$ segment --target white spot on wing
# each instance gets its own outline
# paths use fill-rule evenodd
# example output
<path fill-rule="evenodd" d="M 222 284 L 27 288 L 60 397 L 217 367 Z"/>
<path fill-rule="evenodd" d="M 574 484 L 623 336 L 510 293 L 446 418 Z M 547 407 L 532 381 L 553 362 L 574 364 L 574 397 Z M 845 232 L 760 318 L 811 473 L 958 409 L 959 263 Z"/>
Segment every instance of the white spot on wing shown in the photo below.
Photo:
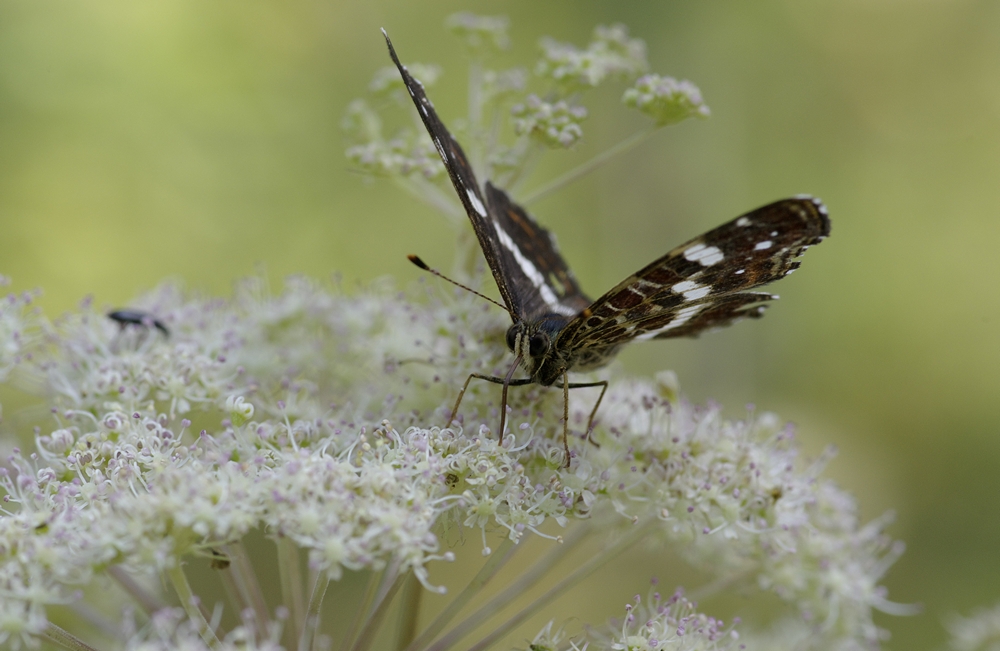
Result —
<path fill-rule="evenodd" d="M 443 145 L 438 138 L 434 137 L 433 141 L 443 161 L 447 163 L 448 159 L 448 155 Z"/>
<path fill-rule="evenodd" d="M 760 242 L 753 248 L 756 250 L 765 250 L 771 248 L 773 244 L 773 242 L 769 240 L 764 241 Z"/>
<path fill-rule="evenodd" d="M 635 338 L 637 340 L 647 340 L 655 338 L 663 333 L 676 328 L 686 323 L 702 309 L 703 305 L 696 305 L 680 309 L 674 319 L 664 326 L 656 330 L 647 332 Z"/>
<path fill-rule="evenodd" d="M 510 237 L 498 224 L 494 223 L 494 228 L 502 245 L 512 253 L 520 269 L 538 291 L 542 299 L 549 307 L 554 312 L 568 316 L 576 316 L 577 311 L 560 303 L 558 298 L 546 282 L 543 275 L 532 262 L 525 257 Z M 470 190 L 469 195 L 481 210 L 482 205 L 477 198 L 473 199 L 474 195 Z M 483 216 L 485 217 L 485 210 Z"/>
<path fill-rule="evenodd" d="M 686 300 L 693 300 L 702 298 L 711 292 L 711 288 L 691 281 L 684 281 L 671 286 L 672 291 L 683 294 Z"/>
<path fill-rule="evenodd" d="M 466 188 L 466 193 L 474 210 L 480 215 L 478 216 L 485 218 L 487 215 L 485 208 L 474 189 L 470 188 Z"/>
<path fill-rule="evenodd" d="M 715 264 L 724 259 L 724 255 L 720 249 L 714 246 L 707 246 L 704 244 L 700 243 L 687 248 L 683 254 L 685 258 L 690 261 L 697 261 L 703 266 L 707 267 Z"/>
<path fill-rule="evenodd" d="M 735 221 L 736 225 L 741 227 L 745 227 L 750 225 L 751 223 L 750 219 L 746 217 L 741 217 Z"/>
<path fill-rule="evenodd" d="M 691 281 L 684 281 L 671 286 L 672 291 L 678 293 L 682 293 L 698 287 L 700 286 L 696 283 Z"/>
<path fill-rule="evenodd" d="M 802 200 L 807 200 L 813 203 L 819 213 L 825 216 L 829 214 L 824 203 L 819 199 L 808 194 L 797 194 L 794 198 Z"/>
<path fill-rule="evenodd" d="M 735 270 L 735 275 L 742 275 L 744 272 L 745 274 L 745 269 L 740 269 L 736 271 Z"/>

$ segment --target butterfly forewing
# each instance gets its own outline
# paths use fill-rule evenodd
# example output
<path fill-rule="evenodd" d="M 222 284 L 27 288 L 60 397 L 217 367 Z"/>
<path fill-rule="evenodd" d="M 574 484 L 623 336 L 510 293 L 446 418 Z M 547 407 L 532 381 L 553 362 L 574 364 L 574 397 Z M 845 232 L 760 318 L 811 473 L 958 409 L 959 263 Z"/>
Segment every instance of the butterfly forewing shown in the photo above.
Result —
<path fill-rule="evenodd" d="M 487 212 L 487 205 L 468 159 L 461 147 L 441 121 L 426 94 L 421 83 L 410 75 L 407 69 L 400 62 L 390 40 L 383 30 L 390 55 L 399 72 L 424 124 L 442 159 L 458 196 L 472 223 L 485 257 L 508 309 L 517 314 L 516 307 L 522 302 L 507 281 L 506 261 L 500 249 L 501 245 L 496 236 L 496 227 Z"/>
<path fill-rule="evenodd" d="M 739 217 L 677 248 L 650 264 L 609 291 L 564 328 L 557 340 L 557 345 L 564 350 L 616 344 L 635 339 L 696 336 L 705 330 L 723 326 L 741 318 L 761 316 L 766 301 L 774 299 L 773 295 L 746 291 L 779 279 L 799 267 L 797 258 L 808 246 L 819 243 L 829 232 L 829 221 L 822 203 L 810 198 L 797 198 L 775 202 Z"/>
<path fill-rule="evenodd" d="M 485 199 L 465 153 L 437 115 L 420 82 L 413 78 L 401 64 L 387 36 L 390 54 L 419 113 L 423 122 L 443 161 L 457 193 L 468 215 L 505 303 L 516 320 L 529 320 L 554 313 L 570 319 L 589 304 L 556 248 L 551 234 L 539 225 L 501 190 L 487 183 Z"/>

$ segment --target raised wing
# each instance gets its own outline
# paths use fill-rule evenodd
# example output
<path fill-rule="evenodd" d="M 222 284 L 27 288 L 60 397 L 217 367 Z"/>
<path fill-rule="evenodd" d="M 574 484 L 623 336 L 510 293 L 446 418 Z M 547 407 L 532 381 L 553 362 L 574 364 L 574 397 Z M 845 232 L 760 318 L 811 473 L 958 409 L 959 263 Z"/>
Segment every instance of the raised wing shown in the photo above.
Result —
<path fill-rule="evenodd" d="M 387 35 L 389 52 L 401 75 L 405 85 L 443 161 L 457 193 L 471 221 L 482 249 L 505 303 L 515 319 L 531 320 L 553 313 L 572 318 L 591 303 L 583 294 L 557 249 L 551 234 L 539 225 L 501 190 L 487 182 L 485 201 L 470 164 L 461 147 L 443 124 L 419 81 L 415 80 L 401 64 Z"/>
<path fill-rule="evenodd" d="M 442 159 L 460 200 L 471 221 L 487 262 L 492 272 L 502 297 L 509 310 L 515 315 L 521 314 L 518 308 L 520 304 L 510 281 L 510 276 L 505 267 L 505 258 L 501 256 L 494 223 L 489 217 L 484 199 L 477 180 L 462 148 L 441 121 L 426 94 L 421 83 L 411 76 L 407 70 L 400 62 L 389 38 L 383 29 L 390 55 L 399 72 L 424 124 Z"/>
<path fill-rule="evenodd" d="M 590 305 L 591 301 L 582 292 L 575 278 L 558 251 L 552 234 L 538 224 L 502 190 L 487 182 L 486 191 L 488 211 L 496 230 L 499 254 L 503 257 L 505 271 L 513 287 L 513 294 L 517 303 L 516 313 L 524 320 L 533 321 L 545 315 L 554 313 L 567 317 L 574 317 Z"/>
<path fill-rule="evenodd" d="M 830 234 L 830 224 L 825 207 L 817 199 L 802 197 L 772 203 L 732 220 L 677 248 L 650 264 L 609 291 L 564 328 L 555 343 L 572 358 L 574 350 L 609 347 L 635 339 L 644 339 L 695 336 L 706 330 L 724 326 L 742 318 L 762 317 L 766 302 L 778 297 L 771 294 L 748 291 L 788 275 L 800 265 L 798 258 L 809 246 L 817 244 Z"/>

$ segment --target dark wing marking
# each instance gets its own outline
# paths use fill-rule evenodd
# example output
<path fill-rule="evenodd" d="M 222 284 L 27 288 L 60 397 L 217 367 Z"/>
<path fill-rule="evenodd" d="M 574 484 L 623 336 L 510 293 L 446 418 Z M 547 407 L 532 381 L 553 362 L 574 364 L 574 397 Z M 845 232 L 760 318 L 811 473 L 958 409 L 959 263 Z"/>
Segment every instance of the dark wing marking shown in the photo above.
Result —
<path fill-rule="evenodd" d="M 642 339 L 696 336 L 707 329 L 725 326 L 741 318 L 762 316 L 765 302 L 778 297 L 770 294 L 747 291 L 783 277 L 799 267 L 798 257 L 811 245 L 817 244 L 829 234 L 830 226 L 825 207 L 816 199 L 796 198 L 775 202 L 730 221 L 677 248 L 650 264 L 609 291 L 564 328 L 557 339 L 557 346 L 568 351 L 589 347 L 606 347 L 634 339 Z"/>
<path fill-rule="evenodd" d="M 411 76 L 407 70 L 400 62 L 389 38 L 383 29 L 390 55 L 399 72 L 424 124 L 442 159 L 458 196 L 470 219 L 484 254 L 506 305 L 513 314 L 520 315 L 519 302 L 510 281 L 510 275 L 505 266 L 505 259 L 501 256 L 500 247 L 493 221 L 488 216 L 486 205 L 480 187 L 467 158 L 461 147 L 441 121 L 426 94 L 421 83 Z"/>
<path fill-rule="evenodd" d="M 520 302 L 514 311 L 526 321 L 533 321 L 547 314 L 555 313 L 567 317 L 575 317 L 592 302 L 584 295 L 572 273 L 558 251 L 552 234 L 536 223 L 524 209 L 512 201 L 504 191 L 486 182 L 486 196 L 489 215 L 497 226 L 496 232 L 499 255 L 504 258 L 504 268 L 514 288 L 513 293 Z"/>

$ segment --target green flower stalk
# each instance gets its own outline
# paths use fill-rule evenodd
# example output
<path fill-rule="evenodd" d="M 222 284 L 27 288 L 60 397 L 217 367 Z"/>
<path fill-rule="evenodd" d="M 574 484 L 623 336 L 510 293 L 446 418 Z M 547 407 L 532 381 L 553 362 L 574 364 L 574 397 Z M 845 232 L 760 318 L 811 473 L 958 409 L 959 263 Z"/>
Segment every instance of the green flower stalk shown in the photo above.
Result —
<path fill-rule="evenodd" d="M 170 336 L 140 324 L 121 327 L 88 304 L 52 323 L 32 307 L 33 296 L 9 296 L 0 303 L 0 379 L 34 390 L 52 414 L 33 428 L 4 432 L 20 441 L 0 470 L 0 643 L 14 649 L 47 643 L 68 649 L 394 649 L 412 651 L 490 648 L 528 617 L 544 612 L 551 619 L 525 647 L 537 649 L 705 650 L 744 648 L 739 623 L 710 616 L 699 606 L 720 590 L 771 593 L 786 605 L 786 618 L 773 625 L 772 648 L 876 646 L 882 634 L 872 621 L 873 610 L 895 611 L 878 582 L 903 549 L 884 534 L 887 517 L 862 525 L 853 499 L 821 475 L 829 456 L 802 461 L 792 428 L 772 414 L 749 411 L 742 420 L 726 420 L 717 405 L 694 405 L 682 397 L 673 373 L 634 379 L 613 368 L 599 376 L 611 382 L 590 444 L 585 431 L 590 405 L 576 395 L 570 404 L 570 465 L 561 446 L 562 392 L 532 385 L 511 391 L 506 434 L 499 444 L 499 393 L 494 385 L 472 384 L 457 415 L 448 412 L 469 373 L 502 374 L 510 363 L 503 342 L 508 316 L 469 293 L 379 285 L 351 294 L 307 278 L 290 278 L 279 295 L 268 294 L 261 279 L 243 281 L 231 298 L 200 297 L 168 283 L 135 301 L 166 326 Z M 636 545 L 673 551 L 713 577 L 705 588 L 650 593 L 627 604 L 607 604 L 608 622 L 583 623 L 553 609 L 553 602 L 600 567 Z M 382 138 L 382 117 L 357 102 L 344 120 L 357 140 L 347 155 L 364 170 L 390 178 L 434 203 L 443 202 L 426 137 L 411 129 L 390 140 Z M 548 43 L 542 73 L 562 88 L 645 72 L 644 45 L 616 26 L 601 30 L 586 51 Z M 487 120 L 471 120 L 487 168 L 498 150 L 521 166 L 543 146 L 528 128 L 503 150 Z M 476 56 L 506 42 L 506 22 L 462 16 L 450 22 Z M 484 117 L 518 93 L 517 75 L 479 69 L 476 105 Z M 462 555 L 480 558 L 474 573 L 446 590 L 439 570 Z M 554 568 L 585 541 L 598 549 L 586 562 L 561 575 Z M 431 622 L 418 620 L 425 593 L 447 594 L 450 600 Z M 531 537 L 548 547 L 532 564 L 518 557 Z M 545 589 L 533 602 L 512 608 L 534 585 Z M 504 567 L 518 569 L 506 585 L 493 586 Z M 502 611 L 503 622 L 483 633 L 483 624 Z M 219 586 L 227 598 L 211 597 L 205 586 Z M 397 94 L 387 79 L 375 91 Z M 555 92 L 544 102 L 574 101 Z M 272 567 L 279 577 L 272 587 L 265 578 Z"/>

